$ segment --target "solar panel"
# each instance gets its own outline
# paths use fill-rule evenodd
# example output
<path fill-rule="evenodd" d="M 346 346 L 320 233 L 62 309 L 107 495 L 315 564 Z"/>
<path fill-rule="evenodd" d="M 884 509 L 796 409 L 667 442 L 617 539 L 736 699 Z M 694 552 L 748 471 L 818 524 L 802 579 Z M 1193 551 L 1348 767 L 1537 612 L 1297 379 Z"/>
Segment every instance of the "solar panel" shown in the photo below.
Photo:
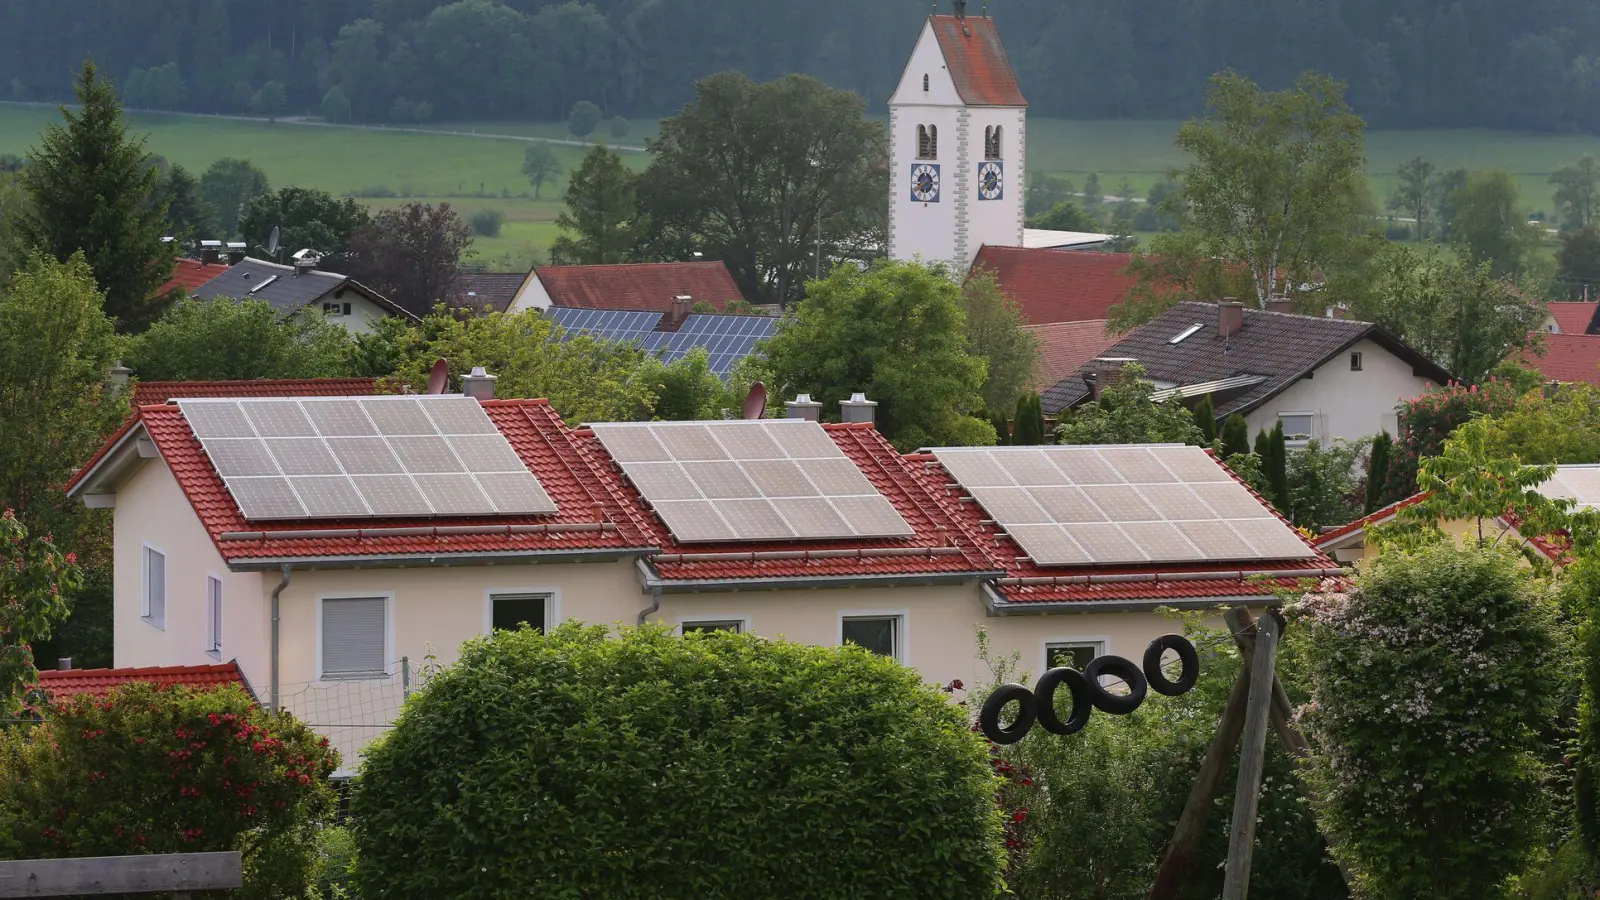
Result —
<path fill-rule="evenodd" d="M 668 363 L 677 361 L 697 349 L 705 349 L 712 372 L 725 379 L 740 359 L 754 354 L 758 341 L 771 337 L 777 330 L 780 319 L 760 315 L 691 314 L 673 331 L 659 331 L 664 314 L 652 312 L 551 307 L 542 314 L 562 328 L 561 341 L 583 335 L 632 343 Z"/>
<path fill-rule="evenodd" d="M 180 408 L 247 519 L 350 518 L 553 513 L 557 507 L 475 399 L 456 396 L 212 400 L 180 400 Z"/>
<path fill-rule="evenodd" d="M 545 310 L 542 315 L 562 328 L 565 340 L 584 334 L 608 340 L 630 341 L 655 331 L 664 314 L 656 312 L 620 310 L 605 310 L 552 307 Z"/>
<path fill-rule="evenodd" d="M 1306 558 L 1315 551 L 1199 447 L 1147 446 L 960 448 L 934 450 L 940 463 L 1037 564 L 1049 566 L 1102 565 Z"/>
<path fill-rule="evenodd" d="M 1565 466 L 1559 468 L 1554 476 L 1537 489 L 1546 496 L 1558 499 L 1571 499 L 1580 507 L 1600 505 L 1600 467 L 1586 466 Z"/>
<path fill-rule="evenodd" d="M 601 442 L 680 543 L 787 539 L 839 539 L 859 537 L 905 537 L 914 531 L 817 423 L 798 420 L 737 420 L 705 423 L 601 423 L 591 426 Z"/>

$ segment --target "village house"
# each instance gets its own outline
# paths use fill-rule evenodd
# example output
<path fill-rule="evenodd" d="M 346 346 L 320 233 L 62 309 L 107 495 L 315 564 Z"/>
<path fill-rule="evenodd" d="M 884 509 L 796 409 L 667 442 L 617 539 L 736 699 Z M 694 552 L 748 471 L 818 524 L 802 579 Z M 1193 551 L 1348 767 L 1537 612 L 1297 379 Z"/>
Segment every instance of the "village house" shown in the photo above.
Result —
<path fill-rule="evenodd" d="M 507 308 L 512 312 L 530 308 L 544 310 L 553 306 L 592 309 L 671 312 L 675 300 L 686 297 L 690 304 L 705 303 L 721 313 L 729 304 L 745 300 L 725 265 L 719 261 L 703 262 L 641 263 L 609 265 L 542 266 L 535 269 Z"/>
<path fill-rule="evenodd" d="M 286 320 L 311 309 L 354 333 L 370 333 L 381 319 L 392 316 L 416 321 L 417 317 L 374 290 L 344 275 L 318 269 L 314 256 L 308 256 L 289 266 L 246 256 L 188 293 L 196 299 L 260 300 L 269 304 Z"/>

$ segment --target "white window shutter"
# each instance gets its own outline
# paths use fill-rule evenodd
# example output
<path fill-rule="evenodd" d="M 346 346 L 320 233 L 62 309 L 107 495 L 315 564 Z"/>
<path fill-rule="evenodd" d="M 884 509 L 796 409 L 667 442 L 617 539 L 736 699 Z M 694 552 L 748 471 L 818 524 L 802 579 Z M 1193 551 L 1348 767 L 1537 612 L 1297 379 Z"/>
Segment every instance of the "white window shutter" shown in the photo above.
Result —
<path fill-rule="evenodd" d="M 386 671 L 386 600 L 382 597 L 323 599 L 322 604 L 322 673 L 324 677 L 382 676 Z"/>

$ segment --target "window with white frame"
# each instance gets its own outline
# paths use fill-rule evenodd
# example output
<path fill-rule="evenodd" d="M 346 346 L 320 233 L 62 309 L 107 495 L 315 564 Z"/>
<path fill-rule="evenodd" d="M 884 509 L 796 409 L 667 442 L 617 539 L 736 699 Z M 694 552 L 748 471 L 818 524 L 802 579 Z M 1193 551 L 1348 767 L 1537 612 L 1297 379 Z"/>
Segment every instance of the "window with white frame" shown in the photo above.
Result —
<path fill-rule="evenodd" d="M 680 627 L 683 634 L 719 632 L 723 631 L 735 633 L 742 633 L 744 629 L 744 624 L 742 620 L 699 620 L 695 621 L 684 621 Z"/>
<path fill-rule="evenodd" d="M 1277 418 L 1282 426 L 1286 442 L 1292 444 L 1298 443 L 1303 444 L 1314 437 L 1314 414 L 1308 413 L 1280 413 Z"/>
<path fill-rule="evenodd" d="M 841 643 L 851 643 L 877 654 L 897 659 L 901 658 L 903 623 L 903 617 L 896 615 L 880 615 L 876 616 L 850 616 L 843 619 L 841 625 Z"/>
<path fill-rule="evenodd" d="M 164 554 L 150 547 L 145 547 L 143 554 L 143 585 L 141 601 L 141 615 L 143 619 L 156 627 L 164 629 L 165 619 L 166 579 Z"/>
<path fill-rule="evenodd" d="M 1349 354 L 1350 368 L 1351 371 L 1358 372 L 1363 370 L 1363 357 L 1361 352 L 1353 352 Z"/>
<path fill-rule="evenodd" d="M 352 598 L 325 598 L 321 602 L 321 677 L 327 679 L 350 679 L 381 678 L 387 674 L 386 657 L 388 602 L 384 597 L 356 597 Z"/>
<path fill-rule="evenodd" d="M 207 652 L 220 657 L 222 642 L 222 610 L 223 582 L 215 576 L 207 576 Z"/>
<path fill-rule="evenodd" d="M 1081 671 L 1095 658 L 1104 654 L 1105 646 L 1102 641 L 1055 641 L 1045 644 L 1046 668 L 1069 667 Z"/>
<path fill-rule="evenodd" d="M 525 625 L 543 634 L 549 626 L 548 614 L 550 594 L 519 592 L 490 594 L 490 615 L 492 631 L 517 630 Z"/>

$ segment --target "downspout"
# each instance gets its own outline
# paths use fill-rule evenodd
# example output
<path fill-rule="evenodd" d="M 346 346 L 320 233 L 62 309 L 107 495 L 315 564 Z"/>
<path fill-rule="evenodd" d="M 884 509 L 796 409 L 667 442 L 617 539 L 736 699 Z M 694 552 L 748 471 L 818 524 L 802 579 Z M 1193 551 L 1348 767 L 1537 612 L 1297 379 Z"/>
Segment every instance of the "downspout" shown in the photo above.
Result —
<path fill-rule="evenodd" d="M 270 708 L 275 712 L 280 709 L 279 684 L 280 646 L 280 594 L 291 585 L 292 567 L 287 563 L 282 566 L 282 576 L 280 584 L 275 588 L 271 595 L 270 662 Z"/>
<path fill-rule="evenodd" d="M 656 613 L 660 610 L 662 595 L 662 588 L 659 586 L 654 586 L 650 588 L 650 593 L 652 600 L 652 605 L 640 611 L 637 621 L 641 627 L 645 624 L 648 617 Z"/>

